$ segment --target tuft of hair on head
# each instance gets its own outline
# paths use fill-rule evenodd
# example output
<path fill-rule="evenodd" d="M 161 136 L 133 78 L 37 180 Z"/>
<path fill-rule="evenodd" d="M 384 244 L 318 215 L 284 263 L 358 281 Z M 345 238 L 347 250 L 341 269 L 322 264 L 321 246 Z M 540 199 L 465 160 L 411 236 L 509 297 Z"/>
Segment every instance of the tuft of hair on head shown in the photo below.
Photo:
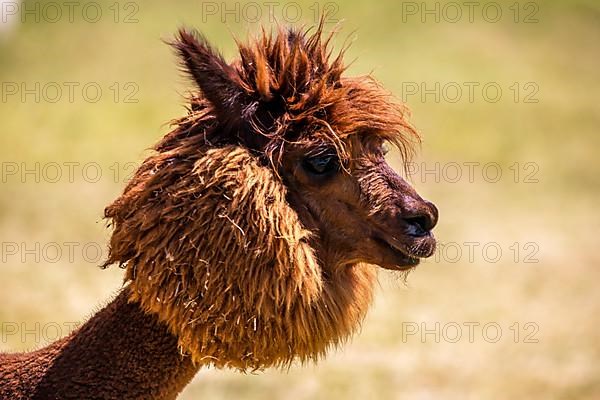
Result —
<path fill-rule="evenodd" d="M 181 29 L 172 44 L 178 55 L 185 73 L 193 79 L 198 89 L 190 98 L 190 114 L 175 122 L 185 134 L 201 129 L 207 141 L 214 143 L 241 144 L 276 165 L 287 145 L 318 142 L 327 143 L 336 150 L 342 161 L 349 158 L 345 138 L 358 134 L 377 136 L 398 148 L 405 161 L 409 161 L 420 138 L 407 119 L 408 112 L 405 106 L 396 100 L 370 75 L 350 78 L 343 76 L 346 68 L 342 59 L 349 46 L 345 45 L 338 53 L 334 53 L 332 43 L 336 30 L 326 34 L 323 17 L 318 26 L 312 29 L 284 28 L 278 26 L 275 32 L 267 32 L 263 29 L 259 35 L 247 43 L 237 41 L 239 57 L 228 64 L 198 31 Z M 205 132 L 206 120 L 211 120 L 213 128 Z"/>

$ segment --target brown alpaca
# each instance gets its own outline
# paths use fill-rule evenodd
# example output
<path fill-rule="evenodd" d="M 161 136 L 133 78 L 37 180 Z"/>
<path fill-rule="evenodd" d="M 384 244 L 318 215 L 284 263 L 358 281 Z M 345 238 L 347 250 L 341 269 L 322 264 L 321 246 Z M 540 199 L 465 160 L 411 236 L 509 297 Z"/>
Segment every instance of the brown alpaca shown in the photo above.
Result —
<path fill-rule="evenodd" d="M 435 244 L 431 230 L 437 222 L 437 208 L 423 199 L 385 163 L 383 143 L 392 142 L 407 157 L 417 136 L 405 119 L 405 111 L 371 77 L 343 78 L 342 54 L 331 60 L 328 43 L 332 37 L 322 38 L 322 24 L 313 33 L 290 30 L 262 36 L 248 45 L 239 44 L 240 58 L 229 65 L 200 35 L 181 30 L 173 45 L 199 89 L 191 98 L 190 112 L 156 145 L 118 199 L 104 210 L 114 229 L 105 266 L 117 264 L 126 269 L 126 285 L 117 298 L 71 335 L 33 353 L 0 355 L 0 399 L 174 399 L 202 366 L 230 367 L 243 371 L 315 360 L 350 337 L 359 326 L 371 302 L 377 267 L 406 271 L 433 252 Z"/>

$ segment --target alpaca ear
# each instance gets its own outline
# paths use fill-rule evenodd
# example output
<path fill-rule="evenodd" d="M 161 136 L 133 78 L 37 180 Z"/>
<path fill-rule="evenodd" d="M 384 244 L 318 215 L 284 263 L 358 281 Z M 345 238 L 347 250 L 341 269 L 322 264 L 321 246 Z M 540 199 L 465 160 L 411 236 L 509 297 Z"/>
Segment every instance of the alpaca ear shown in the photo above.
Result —
<path fill-rule="evenodd" d="M 186 72 L 194 79 L 204 96 L 213 106 L 218 114 L 226 115 L 231 112 L 239 100 L 242 90 L 235 78 L 236 74 L 233 68 L 225 62 L 221 54 L 212 48 L 205 37 L 196 31 L 188 31 L 184 29 L 180 29 L 175 41 L 171 45 L 175 48 L 185 67 Z"/>

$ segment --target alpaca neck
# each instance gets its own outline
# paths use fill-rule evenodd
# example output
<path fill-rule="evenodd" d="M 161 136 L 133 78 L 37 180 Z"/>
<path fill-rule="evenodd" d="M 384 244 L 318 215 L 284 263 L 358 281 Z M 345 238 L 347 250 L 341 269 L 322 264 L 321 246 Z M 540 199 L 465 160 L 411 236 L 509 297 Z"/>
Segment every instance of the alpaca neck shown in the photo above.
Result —
<path fill-rule="evenodd" d="M 128 303 L 129 288 L 125 288 L 115 299 L 80 328 L 69 336 L 35 352 L 16 355 L 0 355 L 0 398 L 42 399 L 47 398 L 74 399 L 174 399 L 200 368 L 188 358 L 181 355 L 177 346 L 177 340 L 155 316 L 143 313 L 138 303 Z"/>

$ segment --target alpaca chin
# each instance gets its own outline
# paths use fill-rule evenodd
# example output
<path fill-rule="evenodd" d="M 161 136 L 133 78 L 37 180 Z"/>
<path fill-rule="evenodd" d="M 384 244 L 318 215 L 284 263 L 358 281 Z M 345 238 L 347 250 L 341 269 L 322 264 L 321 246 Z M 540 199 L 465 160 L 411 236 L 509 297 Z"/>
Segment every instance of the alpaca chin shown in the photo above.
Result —
<path fill-rule="evenodd" d="M 373 266 L 358 264 L 333 273 L 319 263 L 309 242 L 311 233 L 302 226 L 296 212 L 287 204 L 285 187 L 269 168 L 263 166 L 249 151 L 237 146 L 199 150 L 195 158 L 159 152 L 146 160 L 124 192 L 105 212 L 115 225 L 107 264 L 118 263 L 126 268 L 126 279 L 131 285 L 131 301 L 139 301 L 145 311 L 156 314 L 178 338 L 179 347 L 199 364 L 250 370 L 274 366 L 287 366 L 295 360 L 304 361 L 315 360 L 348 338 L 360 324 L 371 302 L 376 271 Z"/>

